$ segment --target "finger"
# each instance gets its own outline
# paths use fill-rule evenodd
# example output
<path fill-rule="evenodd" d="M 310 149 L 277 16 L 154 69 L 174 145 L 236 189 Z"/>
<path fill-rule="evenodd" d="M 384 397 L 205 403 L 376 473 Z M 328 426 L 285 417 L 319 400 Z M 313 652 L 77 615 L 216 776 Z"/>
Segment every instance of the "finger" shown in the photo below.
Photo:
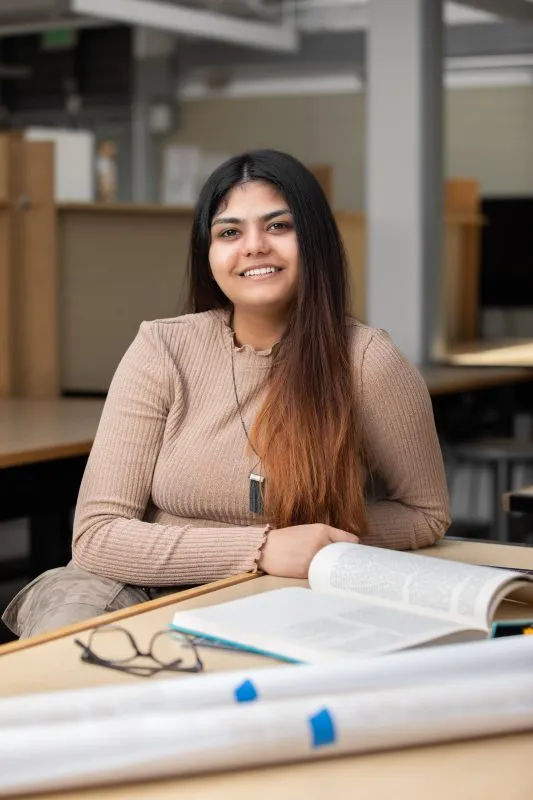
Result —
<path fill-rule="evenodd" d="M 334 528 L 330 528 L 329 534 L 329 538 L 331 542 L 346 542 L 357 543 L 360 541 L 358 536 L 352 533 L 338 529 Z"/>

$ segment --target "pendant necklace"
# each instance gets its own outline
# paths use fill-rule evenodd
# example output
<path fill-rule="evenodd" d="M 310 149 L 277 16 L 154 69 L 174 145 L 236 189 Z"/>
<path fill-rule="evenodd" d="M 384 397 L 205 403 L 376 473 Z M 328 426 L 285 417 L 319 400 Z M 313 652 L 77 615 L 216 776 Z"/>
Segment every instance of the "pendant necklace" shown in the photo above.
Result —
<path fill-rule="evenodd" d="M 247 440 L 254 454 L 257 456 L 258 460 L 249 475 L 249 510 L 251 513 L 264 515 L 264 491 L 265 477 L 259 474 L 258 469 L 261 462 L 261 457 L 257 452 L 249 436 L 243 417 L 241 407 L 238 396 L 235 373 L 234 354 L 234 342 L 231 343 L 231 358 L 233 385 L 236 403 L 243 429 Z"/>

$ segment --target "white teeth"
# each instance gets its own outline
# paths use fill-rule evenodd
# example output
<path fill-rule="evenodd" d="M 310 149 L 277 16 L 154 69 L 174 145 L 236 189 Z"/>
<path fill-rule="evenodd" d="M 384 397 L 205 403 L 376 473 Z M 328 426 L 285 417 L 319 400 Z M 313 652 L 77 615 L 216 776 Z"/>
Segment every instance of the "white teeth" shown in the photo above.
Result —
<path fill-rule="evenodd" d="M 277 272 L 280 270 L 278 268 L 270 267 L 266 268 L 261 268 L 248 270 L 243 273 L 243 277 L 249 277 L 257 275 L 265 275 Z"/>

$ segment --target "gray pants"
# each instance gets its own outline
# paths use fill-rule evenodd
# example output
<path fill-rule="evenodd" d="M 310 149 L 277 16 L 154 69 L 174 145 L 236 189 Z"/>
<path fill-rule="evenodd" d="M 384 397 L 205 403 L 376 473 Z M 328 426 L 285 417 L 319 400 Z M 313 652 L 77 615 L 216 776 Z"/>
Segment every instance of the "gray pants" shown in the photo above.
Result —
<path fill-rule="evenodd" d="M 71 561 L 67 566 L 50 570 L 42 574 L 21 590 L 8 605 L 2 616 L 2 620 L 11 631 L 21 638 L 30 637 L 116 610 L 121 609 L 152 599 L 156 594 L 176 592 L 175 586 L 159 590 L 145 589 L 87 572 L 74 566 Z"/>

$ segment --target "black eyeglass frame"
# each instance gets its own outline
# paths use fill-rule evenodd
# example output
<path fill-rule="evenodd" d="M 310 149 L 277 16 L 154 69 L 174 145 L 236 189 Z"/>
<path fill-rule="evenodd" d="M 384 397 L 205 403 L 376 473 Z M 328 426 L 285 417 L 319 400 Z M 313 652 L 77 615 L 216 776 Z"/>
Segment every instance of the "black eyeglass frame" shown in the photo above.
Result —
<path fill-rule="evenodd" d="M 125 628 L 115 625 L 106 625 L 92 630 L 87 645 L 78 638 L 73 641 L 82 649 L 81 660 L 90 664 L 100 666 L 139 677 L 150 677 L 163 671 L 189 673 L 199 673 L 205 669 L 194 641 L 185 634 L 178 634 L 171 629 L 158 631 L 152 637 L 147 651 L 143 651 L 139 648 L 133 635 Z M 126 635 L 132 647 L 133 655 L 125 659 L 103 659 L 98 656 L 91 647 L 92 640 L 94 635 L 105 630 L 114 630 Z M 162 662 L 153 655 L 153 646 L 156 639 L 163 635 L 184 639 L 188 644 L 193 652 L 196 662 L 190 667 L 181 666 L 184 659 L 180 658 L 170 662 Z M 136 665 L 128 663 L 139 657 L 144 658 L 151 658 L 158 666 Z"/>

